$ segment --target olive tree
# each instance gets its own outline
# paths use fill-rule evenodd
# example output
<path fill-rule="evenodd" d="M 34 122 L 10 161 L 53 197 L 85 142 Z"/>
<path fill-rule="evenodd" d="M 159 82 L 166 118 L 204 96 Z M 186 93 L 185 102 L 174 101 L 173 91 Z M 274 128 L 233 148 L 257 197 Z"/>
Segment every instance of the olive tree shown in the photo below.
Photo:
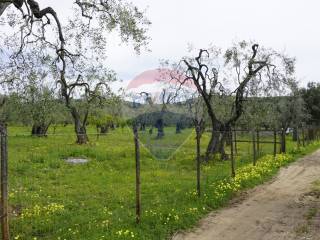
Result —
<path fill-rule="evenodd" d="M 6 1 L 0 0 L 0 15 L 4 15 L 5 10 L 10 6 L 18 10 L 16 16 L 11 13 L 3 17 L 11 28 L 17 30 L 13 35 L 17 38 L 21 40 L 17 50 L 9 57 L 14 59 L 23 54 L 32 50 L 43 51 L 53 59 L 53 77 L 60 87 L 60 93 L 73 118 L 77 137 L 77 143 L 82 144 L 87 142 L 86 126 L 87 120 L 89 114 L 90 104 L 99 100 L 108 87 L 108 83 L 114 80 L 114 73 L 104 67 L 104 63 L 108 33 L 114 30 L 119 32 L 122 42 L 132 42 L 137 53 L 139 53 L 141 47 L 146 45 L 148 41 L 146 34 L 147 26 L 151 23 L 144 17 L 144 13 L 138 10 L 134 5 L 121 1 L 95 0 L 90 1 L 84 0 L 78 0 L 74 2 L 74 16 L 66 22 L 61 22 L 59 16 L 53 8 L 47 7 L 42 9 L 36 1 L 32 0 L 22 1 L 18 0 Z M 84 112 L 77 103 L 77 98 L 81 98 L 86 101 Z M 21 18 L 17 14 L 21 13 Z"/>
<path fill-rule="evenodd" d="M 122 101 L 121 96 L 117 96 L 112 94 L 107 98 L 103 99 L 103 101 L 99 105 L 92 109 L 91 113 L 89 117 L 89 123 L 95 125 L 97 130 L 97 134 L 107 134 L 109 130 L 110 129 L 114 130 L 115 128 L 120 126 L 123 127 L 122 125 L 123 121 L 122 116 Z"/>
<path fill-rule="evenodd" d="M 24 119 L 24 121 L 28 121 L 28 123 L 32 125 L 32 135 L 41 137 L 47 135 L 48 127 L 54 122 L 55 116 L 58 110 L 58 103 L 55 97 L 54 90 L 49 88 L 48 86 L 44 86 L 36 83 L 35 79 L 31 79 L 30 82 L 23 92 L 19 94 L 19 101 L 17 105 L 19 109 L 21 115 Z M 36 78 L 36 76 L 33 77 Z"/>
<path fill-rule="evenodd" d="M 221 154 L 222 158 L 226 158 L 224 147 L 228 135 L 231 129 L 236 123 L 244 112 L 244 107 L 247 100 L 250 96 L 250 89 L 253 87 L 259 90 L 256 96 L 271 95 L 274 89 L 284 89 L 290 79 L 284 76 L 293 74 L 294 70 L 294 59 L 290 58 L 271 49 L 262 48 L 257 44 L 253 44 L 242 41 L 223 51 L 215 46 L 208 49 L 200 49 L 198 53 L 193 57 L 184 57 L 175 67 L 177 71 L 181 72 L 186 76 L 182 79 L 177 78 L 174 80 L 178 81 L 179 85 L 194 84 L 206 107 L 206 109 L 211 125 L 211 137 L 206 150 L 206 159 L 210 159 L 213 154 Z M 218 108 L 223 108 L 220 114 Z"/>
<path fill-rule="evenodd" d="M 306 87 L 299 90 L 299 93 L 303 99 L 306 104 L 306 108 L 309 115 L 310 113 L 310 117 L 307 122 L 309 124 L 314 124 L 319 125 L 320 119 L 320 84 L 318 83 L 313 82 L 309 82 Z"/>

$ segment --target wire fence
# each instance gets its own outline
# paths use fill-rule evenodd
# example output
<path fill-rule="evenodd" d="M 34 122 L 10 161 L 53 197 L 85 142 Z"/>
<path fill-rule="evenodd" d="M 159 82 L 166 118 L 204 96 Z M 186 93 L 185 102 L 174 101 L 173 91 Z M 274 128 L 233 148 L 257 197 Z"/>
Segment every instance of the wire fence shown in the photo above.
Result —
<path fill-rule="evenodd" d="M 145 229 L 135 227 L 134 222 L 147 224 L 154 227 L 160 221 L 164 224 L 170 224 L 171 219 L 178 221 L 172 212 L 188 206 L 188 212 L 193 211 L 191 206 L 197 201 L 195 196 L 202 195 L 201 202 L 207 203 L 206 195 L 211 194 L 212 184 L 237 174 L 238 169 L 259 162 L 259 158 L 267 154 L 273 155 L 293 151 L 319 139 L 319 129 L 310 127 L 287 133 L 281 130 L 253 130 L 233 129 L 228 135 L 225 146 L 225 152 L 228 157 L 224 162 L 218 158 L 208 161 L 204 159 L 212 132 L 205 132 L 198 138 L 195 130 L 191 128 L 184 129 L 178 134 L 173 127 L 165 127 L 163 137 L 158 138 L 156 132 L 142 131 L 130 127 L 114 129 L 105 134 L 98 134 L 93 127 L 88 132 L 89 143 L 82 145 L 75 144 L 76 138 L 71 127 L 55 129 L 55 133 L 49 131 L 46 137 L 36 137 L 17 128 L 9 128 L 7 134 L 5 125 L 1 125 L 1 227 L 2 239 L 114 239 L 114 236 L 138 237 Z"/>

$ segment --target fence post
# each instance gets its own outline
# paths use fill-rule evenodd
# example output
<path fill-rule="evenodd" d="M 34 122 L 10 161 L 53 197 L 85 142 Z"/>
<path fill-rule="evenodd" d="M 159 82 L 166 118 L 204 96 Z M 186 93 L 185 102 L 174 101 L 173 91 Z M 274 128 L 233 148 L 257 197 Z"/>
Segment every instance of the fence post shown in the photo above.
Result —
<path fill-rule="evenodd" d="M 233 132 L 231 128 L 230 132 L 229 137 L 230 135 L 231 149 L 231 174 L 234 179 L 236 175 L 235 170 L 235 163 L 234 156 L 233 141 Z"/>
<path fill-rule="evenodd" d="M 200 173 L 201 175 L 200 168 L 200 136 L 200 128 L 199 123 L 196 123 L 196 155 L 197 153 L 196 159 L 197 183 L 197 193 L 199 198 L 201 196 L 201 192 Z"/>
<path fill-rule="evenodd" d="M 237 155 L 238 152 L 236 151 L 238 151 L 237 146 L 237 133 L 235 132 L 237 132 L 235 128 L 234 130 L 234 146 L 235 154 Z"/>
<path fill-rule="evenodd" d="M 7 129 L 5 124 L 1 123 L 0 125 L 1 145 L 1 222 L 2 236 L 2 240 L 9 240 L 9 230 L 8 209 L 8 159 L 7 138 Z"/>
<path fill-rule="evenodd" d="M 252 140 L 253 154 L 253 164 L 255 167 L 256 163 L 256 144 L 255 135 L 255 131 L 252 131 Z"/>
<path fill-rule="evenodd" d="M 136 174 L 136 223 L 140 223 L 141 215 L 141 187 L 140 168 L 140 149 L 138 132 L 138 128 L 136 123 L 134 123 L 133 126 L 134 137 L 135 149 L 135 156 Z"/>
<path fill-rule="evenodd" d="M 260 141 L 259 143 L 260 139 L 260 136 L 259 131 L 258 129 L 256 133 L 257 135 L 256 143 L 257 141 L 256 145 L 257 143 L 257 155 L 259 158 L 260 154 Z"/>
<path fill-rule="evenodd" d="M 277 150 L 277 132 L 278 131 L 274 130 L 274 158 L 276 156 Z"/>
<path fill-rule="evenodd" d="M 305 147 L 305 134 L 303 126 L 302 128 L 302 137 L 303 147 Z"/>
<path fill-rule="evenodd" d="M 300 146 L 300 139 L 299 128 L 297 128 L 297 147 L 299 150 Z"/>
<path fill-rule="evenodd" d="M 284 129 L 282 127 L 281 132 L 281 153 L 286 153 L 286 134 Z"/>

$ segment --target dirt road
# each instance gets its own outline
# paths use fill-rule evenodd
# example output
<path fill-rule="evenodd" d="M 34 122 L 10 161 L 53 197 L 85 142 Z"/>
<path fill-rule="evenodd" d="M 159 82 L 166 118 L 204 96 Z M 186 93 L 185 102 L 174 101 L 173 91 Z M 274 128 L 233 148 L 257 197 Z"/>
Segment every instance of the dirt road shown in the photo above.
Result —
<path fill-rule="evenodd" d="M 314 153 L 299 160 L 288 167 L 281 170 L 274 180 L 247 192 L 243 200 L 239 200 L 238 203 L 234 203 L 229 207 L 211 214 L 199 222 L 199 224 L 195 229 L 185 233 L 180 233 L 173 237 L 174 240 L 279 240 L 299 239 L 320 240 L 320 188 L 315 187 L 314 182 L 320 179 L 320 149 Z"/>

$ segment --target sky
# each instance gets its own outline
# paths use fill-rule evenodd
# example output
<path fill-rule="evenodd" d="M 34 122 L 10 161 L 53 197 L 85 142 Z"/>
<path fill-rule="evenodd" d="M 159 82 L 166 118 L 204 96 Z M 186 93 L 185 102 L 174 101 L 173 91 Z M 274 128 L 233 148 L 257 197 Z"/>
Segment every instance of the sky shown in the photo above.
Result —
<path fill-rule="evenodd" d="M 320 0 L 270 0 L 266 1 L 256 0 L 167 0 L 134 0 L 131 2 L 141 9 L 146 9 L 146 16 L 152 22 L 148 34 L 152 38 L 148 47 L 151 51 L 143 51 L 138 56 L 134 51 L 132 45 L 121 44 L 116 35 L 111 35 L 108 42 L 108 59 L 106 64 L 117 72 L 120 78 L 127 82 L 145 70 L 159 68 L 159 59 L 168 59 L 172 61 L 177 61 L 187 53 L 187 46 L 191 43 L 197 48 L 205 48 L 212 44 L 224 48 L 230 46 L 233 42 L 243 40 L 252 40 L 266 47 L 270 47 L 280 51 L 286 51 L 289 55 L 297 57 L 297 77 L 300 81 L 300 85 L 304 86 L 311 81 L 320 82 L 320 72 L 318 68 L 320 64 L 320 29 L 318 25 L 320 21 Z M 60 17 L 66 17 L 71 13 L 70 8 L 74 0 L 38 0 L 41 8 L 49 5 L 54 7 Z"/>
<path fill-rule="evenodd" d="M 135 56 L 130 49 L 111 49 L 109 57 L 110 63 L 123 79 L 130 79 L 146 69 L 159 67 L 159 59 L 166 59 L 177 60 L 186 54 L 188 43 L 192 43 L 196 48 L 206 48 L 210 43 L 222 47 L 229 47 L 234 41 L 247 40 L 253 40 L 262 45 L 274 48 L 280 51 L 286 51 L 289 55 L 297 57 L 297 76 L 303 87 L 310 81 L 320 81 L 320 72 L 318 68 L 320 64 L 320 29 L 318 25 L 320 21 L 320 0 L 270 0 L 266 1 L 256 0 L 194 0 L 136 0 L 132 2 L 142 8 L 147 8 L 147 17 L 151 20 L 150 35 L 152 39 L 150 46 L 151 52 L 144 52 L 139 56 Z"/>

